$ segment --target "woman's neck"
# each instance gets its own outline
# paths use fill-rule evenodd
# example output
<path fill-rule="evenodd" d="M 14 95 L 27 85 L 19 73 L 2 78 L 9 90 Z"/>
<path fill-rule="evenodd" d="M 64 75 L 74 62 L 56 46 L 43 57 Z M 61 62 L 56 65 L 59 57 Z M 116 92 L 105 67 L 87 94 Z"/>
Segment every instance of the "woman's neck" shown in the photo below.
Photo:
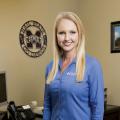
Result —
<path fill-rule="evenodd" d="M 63 56 L 63 62 L 67 62 L 68 63 L 73 62 L 71 61 L 75 58 L 75 54 L 74 56 L 65 55 L 67 56 Z"/>
<path fill-rule="evenodd" d="M 63 72 L 68 66 L 76 56 L 76 53 L 72 54 L 68 53 L 70 54 L 64 54 L 62 58 L 63 63 L 62 61 L 62 67 L 61 72 Z"/>
<path fill-rule="evenodd" d="M 64 53 L 62 59 L 63 57 L 63 61 L 70 61 L 71 62 L 76 56 L 76 52 L 75 51 L 73 52 L 66 52 Z"/>

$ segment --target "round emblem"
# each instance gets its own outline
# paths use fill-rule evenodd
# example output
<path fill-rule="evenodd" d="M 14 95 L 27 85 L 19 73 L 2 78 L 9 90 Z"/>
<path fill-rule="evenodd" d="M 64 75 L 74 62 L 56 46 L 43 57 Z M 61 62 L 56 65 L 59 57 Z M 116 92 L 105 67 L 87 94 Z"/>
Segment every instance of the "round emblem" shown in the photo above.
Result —
<path fill-rule="evenodd" d="M 28 21 L 25 23 L 23 25 L 20 30 L 19 37 L 21 47 L 24 52 L 29 56 L 35 58 L 40 56 L 44 53 L 47 46 L 47 36 L 45 30 L 41 24 L 35 21 L 31 20 L 29 21 Z"/>

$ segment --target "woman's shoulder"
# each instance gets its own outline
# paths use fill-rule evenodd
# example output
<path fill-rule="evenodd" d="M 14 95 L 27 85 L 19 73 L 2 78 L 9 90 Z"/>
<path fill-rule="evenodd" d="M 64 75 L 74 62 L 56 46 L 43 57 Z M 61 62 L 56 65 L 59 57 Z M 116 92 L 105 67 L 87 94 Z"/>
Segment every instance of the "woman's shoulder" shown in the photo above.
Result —
<path fill-rule="evenodd" d="M 53 64 L 53 60 L 52 60 L 47 64 L 46 69 L 49 70 L 51 69 Z"/>
<path fill-rule="evenodd" d="M 93 66 L 91 67 L 96 66 L 100 65 L 100 61 L 95 57 L 90 55 L 91 54 L 86 54 L 86 65 L 91 66 L 89 67 Z"/>

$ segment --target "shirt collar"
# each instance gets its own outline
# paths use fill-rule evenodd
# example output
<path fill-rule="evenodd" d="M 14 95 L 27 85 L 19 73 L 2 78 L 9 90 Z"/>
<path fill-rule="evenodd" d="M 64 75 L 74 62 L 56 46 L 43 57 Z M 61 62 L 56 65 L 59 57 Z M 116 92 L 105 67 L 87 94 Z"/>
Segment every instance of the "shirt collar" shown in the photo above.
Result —
<path fill-rule="evenodd" d="M 59 62 L 58 64 L 60 69 L 62 68 L 62 57 L 61 59 L 60 57 Z M 76 57 L 75 57 L 70 64 L 76 64 Z"/>

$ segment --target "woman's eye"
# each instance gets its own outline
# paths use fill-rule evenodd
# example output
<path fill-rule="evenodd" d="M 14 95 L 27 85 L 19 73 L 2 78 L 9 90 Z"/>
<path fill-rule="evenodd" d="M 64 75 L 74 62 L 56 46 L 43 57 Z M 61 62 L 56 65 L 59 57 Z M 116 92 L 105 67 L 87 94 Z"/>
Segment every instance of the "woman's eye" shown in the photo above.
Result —
<path fill-rule="evenodd" d="M 77 32 L 75 31 L 70 31 L 71 34 L 75 34 Z"/>
<path fill-rule="evenodd" d="M 59 36 L 60 35 L 64 34 L 64 32 L 58 32 Z"/>

